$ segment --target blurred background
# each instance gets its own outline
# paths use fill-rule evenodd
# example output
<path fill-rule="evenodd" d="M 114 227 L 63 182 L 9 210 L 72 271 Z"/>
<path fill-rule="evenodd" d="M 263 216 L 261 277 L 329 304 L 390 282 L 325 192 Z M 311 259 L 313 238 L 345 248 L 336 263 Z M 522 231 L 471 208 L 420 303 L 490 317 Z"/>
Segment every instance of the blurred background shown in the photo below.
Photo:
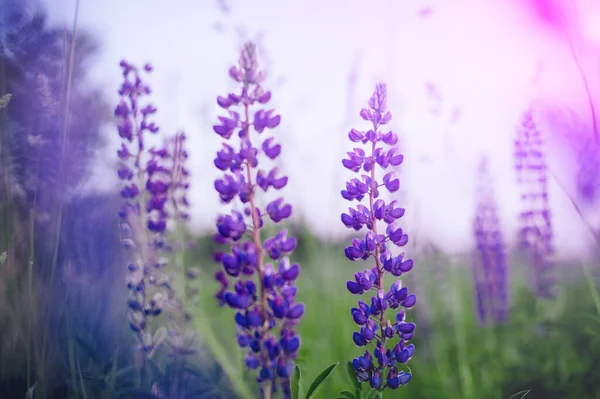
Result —
<path fill-rule="evenodd" d="M 180 227 L 182 273 L 193 267 L 200 270 L 192 313 L 201 349 L 192 363 L 199 397 L 255 397 L 252 377 L 245 374 L 235 339 L 233 312 L 220 311 L 213 296 L 219 285 L 212 278 L 219 265 L 213 260 L 215 221 L 222 208 L 212 182 L 222 174 L 212 163 L 222 143 L 212 128 L 221 112 L 215 97 L 237 89 L 227 72 L 247 39 L 258 44 L 260 66 L 266 70 L 265 87 L 274 93 L 270 104 L 283 118 L 275 133 L 283 148 L 278 167 L 291 179 L 284 195 L 295 211 L 286 226 L 299 240 L 293 259 L 303 264 L 297 293 L 308 309 L 298 330 L 303 342 L 298 363 L 309 379 L 331 362 L 341 363 L 316 396 L 329 399 L 352 386 L 344 364 L 362 352 L 352 342 L 353 323 L 349 312 L 355 301 L 344 286 L 361 267 L 346 260 L 342 252 L 353 236 L 339 220 L 349 205 L 339 196 L 351 174 L 340 162 L 353 147 L 346 135 L 351 128 L 366 129 L 359 115 L 378 81 L 386 81 L 393 120 L 388 126 L 399 135 L 398 148 L 406 159 L 397 170 L 402 184 L 396 198 L 407 211 L 401 222 L 410 239 L 406 252 L 416 263 L 406 280 L 420 298 L 410 317 L 417 323 L 411 384 L 383 397 L 440 398 L 505 398 L 528 389 L 528 398 L 600 398 L 600 300 L 598 295 L 600 216 L 596 194 L 600 181 L 595 102 L 600 86 L 600 3 L 590 0 L 299 1 L 79 0 L 0 0 L 0 97 L 0 127 L 2 166 L 0 253 L 6 254 L 0 272 L 0 399 L 28 397 L 161 397 L 154 382 L 167 379 L 169 361 L 160 361 L 153 377 L 131 376 L 136 360 L 127 321 L 126 252 L 121 248 L 118 213 L 120 203 L 116 152 L 121 145 L 113 111 L 118 102 L 121 58 L 140 66 L 149 61 L 155 69 L 147 79 L 157 111 L 155 120 L 163 133 L 187 132 L 190 220 Z M 515 138 L 524 112 L 531 108 L 543 136 L 554 251 L 548 258 L 556 269 L 556 296 L 541 299 L 530 285 L 531 263 L 519 248 L 523 203 L 515 169 Z M 479 200 L 478 165 L 485 158 L 506 254 L 507 322 L 486 324 L 480 321 L 473 271 L 479 258 L 475 221 Z"/>

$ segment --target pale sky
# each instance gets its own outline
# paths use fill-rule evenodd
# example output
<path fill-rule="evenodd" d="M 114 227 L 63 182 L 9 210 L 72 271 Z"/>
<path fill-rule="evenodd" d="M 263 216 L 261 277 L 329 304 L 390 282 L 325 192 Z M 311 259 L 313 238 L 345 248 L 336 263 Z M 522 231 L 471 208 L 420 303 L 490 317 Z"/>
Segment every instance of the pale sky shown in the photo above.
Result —
<path fill-rule="evenodd" d="M 403 227 L 417 243 L 430 239 L 452 252 L 466 250 L 473 244 L 471 228 L 474 206 L 476 168 L 480 155 L 488 153 L 507 242 L 514 244 L 519 206 L 512 156 L 512 138 L 521 113 L 530 102 L 536 101 L 551 142 L 548 162 L 564 183 L 574 178 L 573 154 L 550 122 L 571 109 L 578 113 L 581 123 L 589 125 L 590 117 L 582 82 L 561 32 L 543 5 L 563 4 L 562 9 L 592 85 L 600 83 L 592 73 L 599 70 L 600 26 L 600 5 L 591 0 L 567 1 L 539 0 L 370 0 L 273 0 L 229 1 L 230 12 L 220 11 L 216 0 L 80 0 L 79 26 L 101 37 L 102 49 L 91 72 L 93 82 L 106 88 L 107 95 L 117 103 L 117 90 L 121 76 L 118 64 L 122 58 L 140 65 L 149 60 L 155 68 L 149 81 L 154 90 L 152 100 L 159 110 L 156 119 L 164 132 L 187 131 L 192 176 L 192 227 L 197 231 L 212 230 L 220 204 L 211 184 L 220 173 L 212 164 L 221 139 L 211 129 L 221 112 L 215 97 L 236 89 L 226 72 L 236 61 L 243 38 L 257 39 L 269 73 L 265 88 L 274 91 L 271 104 L 282 116 L 282 123 L 274 132 L 282 144 L 281 168 L 291 181 L 283 193 L 295 209 L 295 217 L 303 217 L 321 237 L 332 238 L 348 233 L 338 217 L 351 205 L 338 194 L 351 174 L 341 166 L 341 160 L 352 146 L 346 137 L 350 127 L 368 128 L 357 114 L 366 104 L 377 80 L 387 81 L 390 98 L 388 104 L 394 116 L 390 127 L 399 134 L 405 161 L 399 170 L 401 178 L 400 200 L 406 209 Z M 590 239 L 561 189 L 551 182 L 550 193 L 560 257 L 577 254 L 589 247 Z M 114 138 L 112 146 L 103 153 L 90 188 L 117 189 L 113 164 L 119 137 L 114 126 L 108 126 L 106 134 Z M 72 24 L 75 0 L 47 0 L 53 22 Z M 430 94 L 428 84 L 440 95 Z"/>

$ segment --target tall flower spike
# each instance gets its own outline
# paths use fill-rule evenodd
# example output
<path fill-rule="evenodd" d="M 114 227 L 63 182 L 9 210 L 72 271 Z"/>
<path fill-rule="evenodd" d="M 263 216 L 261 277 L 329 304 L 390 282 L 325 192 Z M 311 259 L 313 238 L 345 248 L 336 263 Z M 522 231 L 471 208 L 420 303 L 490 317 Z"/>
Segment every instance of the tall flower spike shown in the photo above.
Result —
<path fill-rule="evenodd" d="M 167 143 L 167 147 L 169 155 L 170 164 L 170 191 L 169 195 L 174 216 L 176 218 L 184 221 L 189 219 L 188 209 L 189 209 L 188 195 L 189 183 L 189 171 L 186 167 L 186 163 L 188 158 L 188 154 L 186 148 L 186 136 L 184 132 L 180 131 L 173 137 L 171 137 Z"/>
<path fill-rule="evenodd" d="M 352 361 L 359 382 L 369 382 L 372 388 L 381 391 L 386 388 L 395 389 L 408 383 L 411 378 L 411 373 L 402 369 L 414 354 L 415 346 L 408 343 L 415 333 L 415 324 L 406 320 L 406 309 L 412 308 L 416 302 L 416 295 L 408 293 L 408 288 L 402 286 L 402 281 L 396 279 L 389 290 L 385 291 L 384 274 L 390 274 L 396 278 L 413 269 L 413 261 L 405 257 L 404 253 L 394 256 L 390 249 L 394 245 L 401 248 L 407 244 L 409 238 L 398 225 L 398 221 L 404 214 L 404 209 L 398 206 L 395 200 L 388 203 L 379 198 L 381 188 L 393 193 L 399 189 L 399 179 L 390 171 L 379 177 L 375 170 L 381 169 L 382 173 L 390 166 L 399 166 L 404 159 L 393 147 L 397 142 L 397 135 L 391 131 L 386 133 L 379 130 L 392 119 L 387 107 L 387 90 L 385 84 L 379 83 L 366 108 L 361 109 L 360 115 L 363 119 L 372 123 L 372 128 L 365 132 L 353 129 L 347 134 L 352 142 L 366 144 L 367 149 L 355 147 L 341 163 L 347 168 L 359 174 L 361 170 L 367 173 L 346 183 L 346 190 L 341 191 L 342 197 L 352 202 L 367 198 L 367 206 L 360 204 L 340 216 L 345 226 L 356 231 L 366 228 L 365 238 L 355 238 L 345 250 L 346 257 L 352 261 L 365 260 L 375 265 L 354 275 L 354 280 L 347 282 L 347 288 L 353 294 L 360 295 L 368 291 L 372 292 L 371 304 L 358 300 L 358 307 L 351 309 L 351 315 L 355 323 L 362 328 L 353 335 L 354 343 L 359 347 L 372 345 L 373 349 Z M 388 319 L 388 309 L 396 313 L 392 320 Z"/>
<path fill-rule="evenodd" d="M 124 80 L 119 91 L 121 99 L 115 110 L 115 116 L 119 119 L 118 132 L 122 140 L 121 147 L 117 152 L 120 162 L 118 169 L 118 176 L 122 182 L 121 195 L 124 201 L 120 212 L 123 241 L 125 247 L 132 251 L 128 268 L 127 285 L 130 291 L 128 302 L 128 309 L 130 326 L 138 338 L 140 349 L 150 356 L 154 353 L 163 333 L 151 325 L 152 319 L 162 313 L 167 297 L 165 287 L 166 278 L 164 270 L 166 263 L 165 259 L 158 250 L 163 239 L 166 223 L 164 205 L 168 185 L 164 182 L 162 174 L 166 173 L 155 159 L 156 153 L 145 149 L 145 134 L 156 133 L 159 128 L 149 119 L 157 110 L 152 104 L 143 105 L 142 101 L 150 92 L 150 88 L 141 79 L 141 71 L 123 60 L 120 65 L 123 71 Z M 143 70 L 149 73 L 152 69 L 150 65 L 146 65 Z M 149 156 L 153 157 L 144 165 Z"/>
<path fill-rule="evenodd" d="M 491 321 L 495 323 L 502 323 L 506 321 L 508 308 L 508 285 L 505 249 L 498 214 L 497 206 L 494 195 L 486 159 L 484 157 L 480 163 L 478 179 L 479 180 L 478 195 L 474 225 L 474 231 L 477 253 L 473 263 L 473 273 L 475 297 L 480 323 L 485 324 Z"/>
<path fill-rule="evenodd" d="M 552 242 L 553 231 L 551 220 L 551 214 L 548 201 L 547 176 L 547 168 L 544 155 L 542 134 L 534 122 L 532 109 L 524 114 L 515 139 L 515 154 L 517 179 L 521 189 L 521 196 L 523 209 L 520 215 L 520 242 L 530 259 L 532 266 L 532 278 L 535 291 L 540 298 L 549 298 L 554 296 L 554 265 L 551 258 L 554 253 Z"/>
<path fill-rule="evenodd" d="M 295 282 L 301 269 L 297 263 L 291 264 L 288 257 L 296 246 L 296 239 L 288 236 L 285 229 L 263 241 L 260 230 L 267 217 L 276 223 L 290 216 L 292 209 L 281 197 L 272 201 L 261 211 L 256 203 L 259 190 L 281 190 L 287 183 L 287 177 L 281 176 L 276 166 L 267 172 L 258 168 L 261 153 L 270 159 L 275 159 L 281 151 L 280 145 L 275 143 L 273 136 L 262 140 L 262 145 L 257 145 L 260 136 L 279 125 L 280 119 L 273 109 L 250 111 L 252 106 L 269 103 L 271 92 L 262 89 L 263 74 L 258 68 L 256 46 L 249 41 L 242 49 L 238 65 L 230 68 L 229 73 L 230 77 L 241 84 L 241 92 L 217 97 L 217 103 L 223 108 L 228 110 L 228 116 L 220 116 L 218 125 L 214 125 L 214 131 L 226 140 L 214 161 L 216 167 L 225 172 L 223 177 L 215 181 L 214 186 L 223 203 L 235 205 L 234 210 L 218 217 L 215 241 L 229 245 L 230 251 L 217 253 L 214 258 L 223 264 L 224 270 L 217 273 L 216 278 L 221 288 L 217 294 L 219 302 L 237 310 L 235 315 L 238 345 L 247 351 L 245 363 L 248 368 L 258 370 L 258 380 L 263 398 L 269 398 L 281 391 L 283 398 L 291 398 L 290 382 L 300 344 L 295 328 L 304 311 L 304 304 L 295 302 L 296 287 Z M 271 259 L 273 263 L 264 263 L 267 256 Z M 231 140 L 235 132 L 240 140 Z M 236 107 L 241 108 L 241 113 L 231 110 Z M 251 135 L 251 127 L 257 133 Z"/>
<path fill-rule="evenodd" d="M 160 182 L 169 189 L 165 192 L 160 191 L 152 195 L 148 205 L 148 210 L 152 209 L 161 225 L 166 226 L 168 221 L 180 221 L 185 223 L 189 219 L 187 194 L 189 186 L 189 172 L 186 167 L 186 163 L 188 156 L 185 146 L 186 137 L 184 132 L 179 132 L 174 136 L 168 138 L 161 149 L 150 149 L 151 157 L 147 169 L 150 176 L 160 176 Z M 172 256 L 169 266 L 169 280 L 174 281 L 181 277 L 185 278 L 182 285 L 186 288 L 180 297 L 171 284 L 164 284 L 168 300 L 165 305 L 167 316 L 167 342 L 170 356 L 185 356 L 195 353 L 197 341 L 191 324 L 192 318 L 187 308 L 191 295 L 196 289 L 193 281 L 198 275 L 194 268 L 184 271 L 180 256 Z M 184 244 L 178 241 L 178 233 L 168 239 L 164 236 L 160 243 L 160 250 L 176 253 L 182 249 Z"/>

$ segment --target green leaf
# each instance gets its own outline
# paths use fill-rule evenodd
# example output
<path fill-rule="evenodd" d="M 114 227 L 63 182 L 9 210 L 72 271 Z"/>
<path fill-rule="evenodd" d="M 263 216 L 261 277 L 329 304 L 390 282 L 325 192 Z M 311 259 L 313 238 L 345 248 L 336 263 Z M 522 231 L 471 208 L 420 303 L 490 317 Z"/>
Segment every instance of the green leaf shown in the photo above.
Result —
<path fill-rule="evenodd" d="M 344 399 L 358 399 L 356 396 L 356 395 L 349 391 L 345 390 L 339 393 L 340 397 Z"/>
<path fill-rule="evenodd" d="M 291 385 L 292 395 L 292 399 L 299 399 L 300 397 L 300 388 L 301 372 L 299 367 L 296 363 L 294 374 L 292 378 Z"/>
<path fill-rule="evenodd" d="M 327 367 L 320 373 L 317 376 L 313 381 L 310 386 L 304 399 L 309 399 L 314 396 L 324 382 L 329 376 L 333 369 L 338 366 L 339 362 L 337 362 L 332 364 Z"/>
<path fill-rule="evenodd" d="M 200 335 L 214 357 L 240 397 L 244 399 L 252 399 L 253 396 L 248 386 L 244 380 L 240 378 L 238 369 L 232 360 L 232 358 L 229 354 L 226 347 L 212 328 L 210 323 L 205 322 L 211 318 L 206 316 L 201 308 L 197 307 L 195 310 L 194 327 Z"/>
<path fill-rule="evenodd" d="M 5 261 L 6 261 L 7 255 L 6 251 L 0 254 L 0 265 L 4 265 Z"/>
<path fill-rule="evenodd" d="M 367 399 L 378 399 L 382 398 L 382 392 L 378 391 L 374 389 L 370 389 L 372 390 L 367 394 Z"/>
<path fill-rule="evenodd" d="M 512 395 L 509 399 L 522 399 L 532 390 L 525 390 L 518 392 Z"/>
<path fill-rule="evenodd" d="M 12 95 L 10 93 L 6 93 L 8 94 L 4 94 L 1 98 L 0 96 L 0 109 L 7 107 L 11 99 Z"/>
<path fill-rule="evenodd" d="M 360 399 L 362 396 L 362 383 L 360 383 L 356 377 L 356 373 L 353 365 L 351 361 L 350 361 L 348 362 L 347 363 L 347 372 L 350 379 L 354 387 L 355 391 L 355 398 Z"/>

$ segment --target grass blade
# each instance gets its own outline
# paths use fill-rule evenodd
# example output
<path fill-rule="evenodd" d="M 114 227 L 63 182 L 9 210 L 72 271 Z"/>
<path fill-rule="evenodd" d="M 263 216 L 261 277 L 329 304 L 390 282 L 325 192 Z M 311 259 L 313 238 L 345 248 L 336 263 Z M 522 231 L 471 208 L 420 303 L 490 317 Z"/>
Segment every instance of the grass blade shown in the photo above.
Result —
<path fill-rule="evenodd" d="M 300 387 L 301 373 L 300 369 L 298 365 L 296 365 L 294 374 L 292 378 L 291 385 L 292 395 L 292 399 L 300 399 Z"/>
<path fill-rule="evenodd" d="M 518 392 L 512 395 L 511 395 L 509 399 L 522 399 L 532 390 L 524 390 L 519 392 Z"/>
<path fill-rule="evenodd" d="M 334 369 L 338 366 L 339 362 L 337 362 L 330 365 L 317 375 L 311 384 L 307 392 L 305 399 L 309 399 L 313 397 L 320 388 L 324 382 L 329 376 Z"/>

